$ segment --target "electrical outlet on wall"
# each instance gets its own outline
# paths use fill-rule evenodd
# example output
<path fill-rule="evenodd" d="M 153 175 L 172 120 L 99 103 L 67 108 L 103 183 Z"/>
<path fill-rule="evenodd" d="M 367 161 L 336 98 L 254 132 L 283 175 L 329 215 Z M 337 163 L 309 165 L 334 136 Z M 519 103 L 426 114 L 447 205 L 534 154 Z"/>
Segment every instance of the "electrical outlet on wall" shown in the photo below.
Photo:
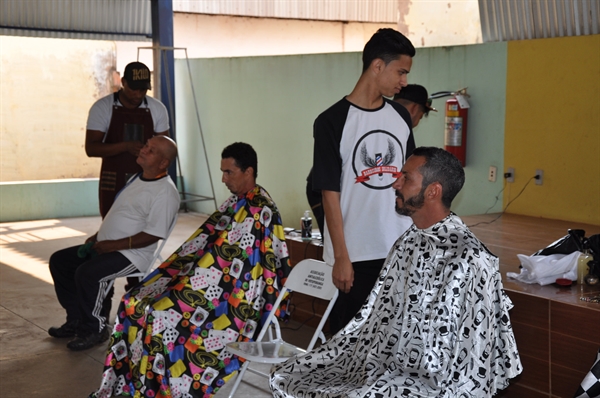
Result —
<path fill-rule="evenodd" d="M 538 168 L 535 172 L 535 184 L 538 185 L 543 185 L 543 178 L 544 174 L 543 170 L 539 169 Z"/>
<path fill-rule="evenodd" d="M 490 182 L 494 182 L 496 181 L 497 171 L 497 167 L 495 166 L 490 166 L 489 169 L 488 179 Z"/>
<path fill-rule="evenodd" d="M 515 177 L 515 169 L 511 167 L 509 167 L 506 172 L 505 174 L 506 182 L 509 183 L 514 183 Z"/>

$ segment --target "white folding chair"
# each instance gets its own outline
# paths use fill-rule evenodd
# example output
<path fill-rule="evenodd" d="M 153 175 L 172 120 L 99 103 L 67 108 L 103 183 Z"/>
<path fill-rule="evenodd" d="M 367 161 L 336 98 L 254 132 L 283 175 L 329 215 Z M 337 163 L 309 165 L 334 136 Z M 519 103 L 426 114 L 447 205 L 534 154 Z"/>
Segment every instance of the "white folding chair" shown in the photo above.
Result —
<path fill-rule="evenodd" d="M 246 360 L 239 372 L 231 391 L 229 398 L 233 397 L 243 377 L 246 370 L 268 378 L 269 375 L 249 367 L 251 362 L 268 363 L 278 363 L 283 362 L 290 358 L 311 351 L 319 337 L 325 343 L 325 338 L 322 329 L 338 296 L 338 291 L 332 280 L 332 267 L 321 261 L 310 259 L 305 259 L 296 264 L 292 269 L 262 329 L 255 342 L 233 342 L 226 345 L 229 352 Z M 285 295 L 287 290 L 330 301 L 317 327 L 307 348 L 303 349 L 287 342 L 282 339 L 279 325 L 275 313 Z M 268 329 L 269 331 L 269 341 L 265 342 L 262 341 Z M 271 326 L 275 329 L 275 339 L 272 333 Z"/>
<path fill-rule="evenodd" d="M 178 218 L 178 214 L 175 214 L 166 236 L 161 240 L 159 242 L 153 256 L 149 266 L 145 272 L 140 271 L 120 276 L 118 277 L 138 277 L 143 279 L 151 273 L 155 267 L 155 263 L 159 260 L 159 264 L 164 261 L 161 256 L 161 252 L 167 240 L 171 234 L 176 224 Z M 116 278 L 109 281 L 105 289 L 105 298 L 109 293 L 112 287 Z"/>

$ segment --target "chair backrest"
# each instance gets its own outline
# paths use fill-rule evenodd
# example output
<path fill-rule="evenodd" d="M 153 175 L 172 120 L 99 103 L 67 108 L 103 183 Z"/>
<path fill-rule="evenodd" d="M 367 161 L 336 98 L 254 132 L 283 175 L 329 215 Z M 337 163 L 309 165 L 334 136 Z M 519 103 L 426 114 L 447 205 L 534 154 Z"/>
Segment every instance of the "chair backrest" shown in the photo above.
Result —
<path fill-rule="evenodd" d="M 313 259 L 304 259 L 296 264 L 292 269 L 285 285 L 289 290 L 325 300 L 331 300 L 337 289 L 333 283 L 332 276 L 332 267 L 321 261 Z"/>
<path fill-rule="evenodd" d="M 110 280 L 105 282 L 104 291 L 105 296 L 107 296 L 113 286 L 116 277 L 137 277 L 143 279 L 149 275 L 154 269 L 155 264 L 157 259 L 162 263 L 163 260 L 160 254 L 167 240 L 171 234 L 176 224 L 178 218 L 178 214 L 176 213 L 172 221 L 166 236 L 161 240 L 159 242 L 156 248 L 150 263 L 148 267 L 145 272 L 140 271 L 132 273 L 125 275 L 118 275 L 114 278 Z"/>
<path fill-rule="evenodd" d="M 177 222 L 178 214 L 176 213 L 173 219 L 166 236 L 161 240 L 159 242 L 156 248 L 148 269 L 144 272 L 143 279 L 147 276 L 153 271 L 155 264 L 158 259 L 161 264 L 164 261 L 161 255 L 161 252 L 165 245 L 167 240 L 170 236 Z"/>
<path fill-rule="evenodd" d="M 297 292 L 310 296 L 330 301 L 326 309 L 306 351 L 309 351 L 313 348 L 330 313 L 339 293 L 332 280 L 332 267 L 322 261 L 311 259 L 304 259 L 296 264 L 292 269 L 273 307 L 275 309 L 279 308 L 281 302 L 288 291 Z M 276 323 L 275 312 L 273 309 L 270 313 L 256 341 L 261 342 L 271 322 Z M 279 330 L 277 326 L 278 334 L 278 338 L 280 338 Z"/>
<path fill-rule="evenodd" d="M 241 357 L 246 360 L 239 372 L 228 398 L 233 398 L 246 370 L 250 371 L 268 378 L 269 375 L 258 370 L 249 368 L 250 361 L 255 361 L 265 363 L 281 362 L 293 356 L 312 350 L 318 338 L 322 336 L 324 342 L 325 338 L 321 331 L 338 296 L 338 289 L 333 285 L 332 276 L 332 267 L 321 261 L 310 259 L 305 259 L 296 264 L 292 269 L 273 306 L 255 342 L 233 342 L 227 344 L 228 350 L 232 353 Z M 305 350 L 283 341 L 279 325 L 275 315 L 277 309 L 288 291 L 292 291 L 330 301 L 314 333 L 308 346 Z M 269 332 L 271 342 L 263 343 L 262 341 L 267 330 L 271 331 L 271 327 L 275 327 L 277 339 L 271 338 L 273 333 Z M 278 353 L 274 356 L 278 361 L 273 361 L 274 355 L 264 353 L 274 351 Z M 284 347 L 283 352 L 279 351 Z"/>

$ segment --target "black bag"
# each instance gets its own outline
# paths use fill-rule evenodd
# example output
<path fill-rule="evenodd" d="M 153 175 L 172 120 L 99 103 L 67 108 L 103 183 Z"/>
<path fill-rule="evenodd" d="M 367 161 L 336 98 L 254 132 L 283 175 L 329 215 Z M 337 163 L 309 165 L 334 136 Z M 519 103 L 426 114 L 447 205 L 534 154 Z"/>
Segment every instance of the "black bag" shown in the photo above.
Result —
<path fill-rule="evenodd" d="M 588 251 L 594 259 L 588 263 L 589 267 L 589 273 L 598 277 L 600 277 L 600 234 L 593 235 L 588 238 L 585 237 L 585 230 L 579 229 L 569 229 L 567 235 L 559 239 L 548 246 L 547 247 L 536 252 L 532 255 L 543 255 L 545 256 L 553 254 L 570 254 L 576 251 L 584 252 Z"/>
<path fill-rule="evenodd" d="M 587 238 L 585 238 L 585 230 L 577 229 L 571 230 L 570 228 L 567 235 L 554 242 L 545 248 L 538 251 L 533 254 L 534 255 L 568 254 L 578 251 L 583 252 L 587 243 Z"/>

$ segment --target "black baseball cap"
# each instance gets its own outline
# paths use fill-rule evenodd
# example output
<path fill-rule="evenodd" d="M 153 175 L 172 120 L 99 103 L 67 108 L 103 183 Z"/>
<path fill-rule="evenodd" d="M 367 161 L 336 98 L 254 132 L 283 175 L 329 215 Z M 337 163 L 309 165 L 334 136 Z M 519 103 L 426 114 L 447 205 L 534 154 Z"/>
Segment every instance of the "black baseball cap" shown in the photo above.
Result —
<path fill-rule="evenodd" d="M 151 89 L 151 74 L 149 68 L 144 64 L 140 62 L 132 62 L 127 65 L 124 72 L 124 79 L 126 80 L 129 87 L 134 90 L 147 90 Z"/>
<path fill-rule="evenodd" d="M 394 100 L 400 99 L 404 99 L 418 104 L 422 106 L 426 113 L 430 111 L 438 111 L 431 106 L 432 100 L 428 95 L 427 90 L 423 86 L 415 84 L 410 84 L 405 87 L 403 87 L 399 93 L 394 96 Z"/>

